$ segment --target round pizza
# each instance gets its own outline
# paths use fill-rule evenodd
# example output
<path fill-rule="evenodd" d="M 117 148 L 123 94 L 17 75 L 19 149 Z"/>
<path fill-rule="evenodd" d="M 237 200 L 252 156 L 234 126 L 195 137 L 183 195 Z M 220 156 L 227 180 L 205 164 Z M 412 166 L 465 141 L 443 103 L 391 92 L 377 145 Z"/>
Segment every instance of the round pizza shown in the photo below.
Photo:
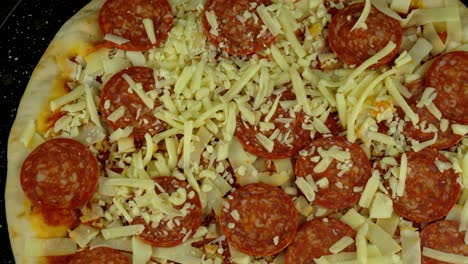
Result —
<path fill-rule="evenodd" d="M 303 0 L 92 0 L 60 29 L 35 69 L 20 104 L 8 143 L 8 175 L 5 196 L 10 243 L 17 263 L 179 263 L 184 264 L 259 263 L 468 263 L 468 8 L 457 0 L 435 1 L 394 0 L 390 1 Z"/>

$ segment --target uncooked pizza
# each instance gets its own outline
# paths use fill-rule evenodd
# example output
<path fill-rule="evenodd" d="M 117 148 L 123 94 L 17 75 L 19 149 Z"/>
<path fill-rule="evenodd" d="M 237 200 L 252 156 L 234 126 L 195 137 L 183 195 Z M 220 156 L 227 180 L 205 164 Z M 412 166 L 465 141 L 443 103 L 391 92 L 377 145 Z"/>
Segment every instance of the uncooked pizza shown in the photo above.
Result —
<path fill-rule="evenodd" d="M 468 263 L 468 9 L 459 0 L 364 0 L 92 0 L 60 29 L 34 71 L 23 97 L 9 139 L 6 206 L 11 246 L 17 263 L 173 263 L 190 264 L 397 263 Z"/>

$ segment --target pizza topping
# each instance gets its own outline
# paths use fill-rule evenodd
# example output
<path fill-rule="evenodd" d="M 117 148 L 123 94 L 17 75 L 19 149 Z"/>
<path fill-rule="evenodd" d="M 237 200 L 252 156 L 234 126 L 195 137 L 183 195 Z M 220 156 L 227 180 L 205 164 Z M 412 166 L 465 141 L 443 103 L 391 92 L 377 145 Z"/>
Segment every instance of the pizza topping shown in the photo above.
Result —
<path fill-rule="evenodd" d="M 155 117 L 155 112 L 161 103 L 148 95 L 149 91 L 154 91 L 154 82 L 153 69 L 144 67 L 131 67 L 116 74 L 107 82 L 101 94 L 101 99 L 100 108 L 103 115 L 107 120 L 109 125 L 116 130 L 123 129 L 127 129 L 131 126 L 133 129 L 131 133 L 134 138 L 143 138 L 145 133 L 153 135 L 165 129 L 166 125 Z M 118 111 L 122 111 L 125 113 L 119 118 L 115 117 L 120 115 Z M 114 136 L 114 141 L 119 138 L 129 136 L 125 135 L 120 137 Z M 125 110 L 119 110 L 123 106 Z"/>
<path fill-rule="evenodd" d="M 315 181 L 325 177 L 329 182 L 329 187 L 324 189 L 319 189 L 315 198 L 314 203 L 321 206 L 332 209 L 349 207 L 358 202 L 360 196 L 360 192 L 354 192 L 354 187 L 364 186 L 370 177 L 371 173 L 370 163 L 367 157 L 358 145 L 349 142 L 343 138 L 339 137 L 324 137 L 313 141 L 305 150 L 307 151 L 300 155 L 296 162 L 295 171 L 296 177 L 308 177 L 310 174 Z"/>
<path fill-rule="evenodd" d="M 156 43 L 156 37 L 155 33 L 153 20 L 148 18 L 144 18 L 142 21 L 147 35 L 151 43 L 151 44 L 155 45 Z"/>
<path fill-rule="evenodd" d="M 440 110 L 444 116 L 454 121 L 466 124 L 468 121 L 467 117 L 468 113 L 468 107 L 466 103 L 468 100 L 467 90 L 468 77 L 467 73 L 468 65 L 468 52 L 464 51 L 460 51 L 456 52 L 451 52 L 437 57 L 431 65 L 427 72 L 426 79 L 426 86 L 435 88 L 437 92 L 437 96 L 434 101 L 435 104 Z"/>
<path fill-rule="evenodd" d="M 257 183 L 244 186 L 233 193 L 231 198 L 228 198 L 222 210 L 220 218 L 221 228 L 230 245 L 241 251 L 253 256 L 266 256 L 275 254 L 281 251 L 288 246 L 294 238 L 297 229 L 298 215 L 291 198 L 280 189 L 266 184 Z M 232 215 L 233 210 L 237 211 L 234 215 L 239 214 L 240 221 L 236 221 Z"/>
<path fill-rule="evenodd" d="M 194 234 L 201 222 L 202 209 L 199 197 L 196 193 L 192 198 L 186 199 L 182 202 L 175 198 L 179 194 L 183 192 L 187 193 L 194 192 L 193 188 L 184 181 L 180 181 L 173 177 L 158 177 L 154 178 L 156 185 L 160 187 L 169 196 L 169 200 L 174 204 L 176 209 L 182 211 L 182 216 L 171 217 L 167 219 L 163 217 L 160 221 L 147 221 L 142 217 L 138 217 L 133 220 L 132 224 L 144 224 L 144 231 L 139 236 L 142 240 L 159 247 L 172 247 L 181 244 Z M 155 190 L 159 193 L 160 191 L 157 186 Z"/>
<path fill-rule="evenodd" d="M 152 255 L 153 249 L 151 245 L 151 244 L 146 243 L 136 236 L 132 236 L 132 242 L 133 262 L 131 263 L 147 263 L 150 259 Z"/>
<path fill-rule="evenodd" d="M 286 251 L 286 263 L 313 263 L 314 259 L 332 253 L 337 253 L 342 251 L 347 252 L 351 252 L 355 250 L 354 242 L 353 238 L 355 237 L 356 233 L 353 229 L 339 220 L 331 218 L 325 218 L 321 219 L 316 219 L 307 222 L 302 225 L 293 241 Z"/>
<path fill-rule="evenodd" d="M 294 100 L 295 96 L 288 90 L 284 90 L 281 94 L 272 96 L 273 103 L 266 115 L 263 114 L 259 121 L 271 124 L 272 129 L 262 129 L 261 123 L 256 125 L 255 119 L 253 124 L 243 120 L 242 112 L 237 118 L 237 125 L 235 134 L 245 149 L 257 156 L 268 159 L 280 159 L 289 157 L 298 152 L 301 147 L 305 144 L 308 137 L 307 131 L 302 129 L 303 117 L 303 113 L 299 112 L 295 113 L 281 107 L 279 103 L 281 99 L 288 100 Z"/>
<path fill-rule="evenodd" d="M 421 241 L 421 247 L 423 256 L 421 263 L 446 263 L 443 261 L 448 261 L 451 263 L 464 263 L 468 257 L 468 245 L 465 244 L 464 239 L 465 235 L 464 232 L 458 230 L 459 222 L 443 220 L 431 224 L 425 227 L 420 233 Z"/>
<path fill-rule="evenodd" d="M 102 34 L 106 36 L 103 40 L 112 41 L 107 43 L 114 47 L 125 50 L 142 51 L 147 50 L 164 42 L 167 38 L 173 23 L 173 18 L 172 9 L 169 3 L 165 0 L 140 0 L 136 1 L 130 5 L 124 0 L 107 0 L 99 12 L 99 24 Z M 151 28 L 151 23 L 154 29 L 149 34 L 147 33 Z M 152 23 L 144 22 L 150 19 Z M 113 35 L 116 37 L 111 37 Z"/>
<path fill-rule="evenodd" d="M 458 181 L 458 177 L 452 169 L 440 172 L 435 163 L 436 160 L 447 161 L 445 157 L 433 149 L 428 149 L 424 151 L 406 153 L 407 161 L 407 170 L 404 191 L 402 196 L 393 197 L 394 205 L 394 210 L 400 215 L 418 223 L 424 223 L 439 219 L 447 215 L 456 202 L 459 196 L 461 187 Z"/>
<path fill-rule="evenodd" d="M 96 189 L 99 176 L 99 167 L 96 159 L 93 153 L 80 143 L 74 140 L 61 138 L 49 140 L 37 147 L 26 159 L 23 164 L 21 171 L 21 185 L 24 191 L 33 204 L 40 206 L 56 209 L 71 209 L 83 205 L 86 201 L 90 199 Z"/>
<path fill-rule="evenodd" d="M 210 0 L 205 4 L 204 15 L 202 17 L 204 29 L 209 41 L 217 47 L 231 55 L 241 56 L 254 54 L 270 46 L 275 40 L 275 38 L 262 22 L 255 8 L 260 5 L 269 6 L 270 0 L 247 0 L 228 2 L 217 0 Z"/>
<path fill-rule="evenodd" d="M 330 25 L 329 40 L 330 46 L 338 56 L 346 63 L 353 65 L 359 65 L 367 59 L 375 54 L 390 42 L 396 43 L 396 48 L 388 55 L 371 66 L 377 67 L 385 64 L 392 60 L 397 54 L 402 38 L 402 29 L 399 22 L 393 18 L 389 17 L 372 7 L 366 21 L 367 29 L 361 28 L 353 28 L 364 7 L 362 3 L 358 3 L 344 8 L 334 15 Z"/>
<path fill-rule="evenodd" d="M 420 239 L 419 232 L 413 228 L 408 226 L 401 226 L 400 231 L 402 250 L 402 260 L 406 263 L 421 263 L 421 254 Z"/>
<path fill-rule="evenodd" d="M 409 105 L 413 111 L 419 118 L 418 124 L 414 125 L 410 122 L 406 122 L 403 129 L 403 133 L 408 141 L 414 140 L 418 142 L 424 142 L 432 140 L 434 138 L 436 138 L 435 142 L 430 146 L 437 149 L 446 149 L 452 146 L 457 144 L 463 137 L 455 134 L 451 128 L 449 129 L 451 122 L 447 121 L 446 127 L 444 132 L 442 125 L 444 122 L 435 116 L 428 108 L 424 107 L 418 107 L 414 104 Z"/>

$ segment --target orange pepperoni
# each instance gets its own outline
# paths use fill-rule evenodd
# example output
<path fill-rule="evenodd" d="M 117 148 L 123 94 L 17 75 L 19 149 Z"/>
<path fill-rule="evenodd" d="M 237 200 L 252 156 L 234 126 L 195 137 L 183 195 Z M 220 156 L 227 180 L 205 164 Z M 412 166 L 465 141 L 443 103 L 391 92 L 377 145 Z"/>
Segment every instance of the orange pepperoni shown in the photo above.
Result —
<path fill-rule="evenodd" d="M 468 124 L 468 51 L 457 51 L 453 52 L 447 53 L 436 58 L 427 71 L 425 82 L 427 87 L 431 87 L 435 88 L 437 92 L 437 96 L 434 100 L 435 104 L 445 117 L 454 121 L 459 122 L 464 124 Z"/>
<path fill-rule="evenodd" d="M 173 24 L 173 19 L 172 8 L 167 0 L 107 0 L 100 10 L 99 17 L 99 24 L 103 37 L 107 34 L 112 34 L 123 38 L 129 40 L 128 42 L 120 45 L 109 41 L 104 41 L 105 46 L 115 47 L 123 50 L 142 51 L 148 50 L 159 45 L 166 40 Z M 153 23 L 156 43 L 152 44 L 143 25 L 143 19 L 151 19 Z"/>
<path fill-rule="evenodd" d="M 465 233 L 464 231 L 459 231 L 459 223 L 455 221 L 442 220 L 431 224 L 427 226 L 422 230 L 420 234 L 421 242 L 421 250 L 425 247 L 444 252 L 454 254 L 468 256 L 468 245 L 466 245 L 464 241 Z M 421 264 L 442 264 L 446 263 L 437 260 L 422 256 Z"/>
<path fill-rule="evenodd" d="M 371 175 L 371 167 L 370 162 L 364 151 L 355 143 L 349 142 L 342 137 L 335 136 L 331 137 L 323 137 L 312 141 L 308 147 L 304 149 L 304 153 L 300 154 L 296 162 L 295 169 L 296 177 L 307 177 L 309 174 L 316 181 L 327 177 L 329 184 L 328 188 L 320 188 L 317 193 L 313 203 L 329 209 L 341 209 L 350 207 L 357 203 L 360 197 L 362 191 Z M 342 151 L 346 151 L 350 153 L 350 159 L 342 161 L 333 160 L 323 172 L 313 172 L 319 161 L 312 158 L 320 156 L 319 152 L 323 150 L 326 151 L 332 148 L 337 148 Z M 359 191 L 354 190 L 355 186 L 362 189 Z"/>
<path fill-rule="evenodd" d="M 304 264 L 315 263 L 313 258 L 318 258 L 322 256 L 332 254 L 329 250 L 330 247 L 345 236 L 348 236 L 354 238 L 356 234 L 352 228 L 339 220 L 332 218 L 323 218 L 319 219 L 314 219 L 303 224 L 297 233 L 295 239 L 287 249 L 286 251 L 285 264 Z M 353 252 L 356 250 L 354 244 L 344 249 L 343 252 Z"/>
<path fill-rule="evenodd" d="M 202 206 L 197 192 L 185 181 L 178 180 L 174 177 L 157 177 L 153 179 L 164 189 L 166 193 L 170 195 L 175 192 L 180 188 L 184 188 L 188 199 L 181 205 L 174 207 L 177 209 L 181 209 L 188 205 L 187 215 L 183 216 L 178 216 L 171 219 L 163 219 L 154 226 L 154 222 L 146 223 L 142 217 L 137 217 L 131 224 L 144 224 L 146 229 L 138 236 L 143 240 L 157 247 L 171 247 L 179 245 L 194 234 L 201 223 L 202 217 Z M 169 229 L 168 224 L 170 220 L 173 224 L 173 227 Z M 189 198 L 192 191 L 194 195 L 192 198 Z M 157 187 L 155 192 L 160 193 L 160 191 Z"/>
<path fill-rule="evenodd" d="M 208 39 L 212 44 L 231 55 L 241 56 L 254 54 L 270 46 L 276 39 L 269 31 L 264 29 L 264 26 L 255 9 L 261 5 L 267 6 L 271 4 L 270 0 L 215 0 L 208 0 L 206 4 L 202 17 L 203 27 Z M 207 12 L 211 12 L 212 10 L 215 14 L 218 24 L 217 33 L 213 32 L 211 27 L 206 17 Z M 252 16 L 246 19 L 244 15 L 247 11 Z M 244 19 L 246 21 L 240 21 Z"/>
<path fill-rule="evenodd" d="M 296 154 L 306 143 L 309 137 L 309 132 L 301 127 L 304 121 L 304 112 L 298 112 L 293 115 L 288 111 L 284 110 L 279 103 L 275 113 L 269 121 L 274 124 L 274 128 L 263 132 L 260 128 L 260 125 L 253 125 L 248 122 L 243 121 L 240 114 L 237 119 L 237 125 L 235 134 L 245 150 L 256 155 L 257 156 L 266 159 L 280 159 L 290 157 Z M 274 140 L 274 146 L 272 151 L 270 152 L 265 148 L 256 135 L 260 133 L 269 138 L 276 130 L 278 130 L 279 134 Z M 296 98 L 293 92 L 286 90 L 281 93 L 281 99 L 286 100 L 293 100 Z M 276 118 L 289 119 L 292 121 L 287 123 Z M 276 100 L 277 95 L 272 95 L 271 100 L 272 101 Z M 264 122 L 266 114 L 265 114 L 260 118 Z"/>
<path fill-rule="evenodd" d="M 23 163 L 20 177 L 22 189 L 35 206 L 54 209 L 72 209 L 82 205 L 90 199 L 96 189 L 100 172 L 97 160 L 92 152 L 86 147 L 74 139 L 56 138 L 47 141 L 36 148 L 29 155 Z"/>
<path fill-rule="evenodd" d="M 137 83 L 141 83 L 145 91 L 149 91 L 155 89 L 155 85 L 153 69 L 146 67 L 131 67 L 117 73 L 106 83 L 101 95 L 100 107 L 101 112 L 108 123 L 113 129 L 123 129 L 129 126 L 133 127 L 132 136 L 136 138 L 143 138 L 146 133 L 153 135 L 165 129 L 166 125 L 154 116 L 157 107 L 161 105 L 159 100 L 155 99 L 154 109 L 150 109 L 132 89 L 123 77 L 124 73 L 131 77 Z M 109 116 L 121 106 L 125 107 L 124 115 L 115 121 L 109 120 Z"/>
<path fill-rule="evenodd" d="M 405 183 L 405 189 L 403 195 L 393 198 L 393 206 L 395 211 L 401 216 L 417 223 L 426 223 L 443 218 L 450 211 L 457 201 L 461 191 L 461 186 L 457 181 L 458 177 L 454 170 L 450 169 L 440 172 L 435 163 L 436 159 L 443 162 L 450 162 L 447 158 L 436 150 L 431 148 L 416 152 L 407 152 L 407 173 Z"/>
<path fill-rule="evenodd" d="M 346 63 L 352 65 L 359 65 L 385 47 L 391 41 L 396 44 L 396 48 L 386 56 L 370 67 L 375 68 L 387 64 L 398 54 L 402 39 L 402 28 L 397 20 L 387 16 L 372 6 L 370 13 L 365 22 L 368 28 L 366 29 L 359 28 L 351 30 L 361 15 L 364 8 L 364 3 L 357 3 L 344 8 L 334 15 L 331 21 L 328 39 L 330 46 L 340 59 Z"/>
<path fill-rule="evenodd" d="M 294 238 L 297 230 L 298 222 L 298 214 L 290 197 L 283 191 L 280 188 L 261 183 L 256 183 L 244 186 L 232 193 L 232 199 L 228 198 L 220 217 L 220 222 L 221 228 L 229 244 L 244 253 L 255 256 L 269 256 L 280 252 L 290 244 Z"/>

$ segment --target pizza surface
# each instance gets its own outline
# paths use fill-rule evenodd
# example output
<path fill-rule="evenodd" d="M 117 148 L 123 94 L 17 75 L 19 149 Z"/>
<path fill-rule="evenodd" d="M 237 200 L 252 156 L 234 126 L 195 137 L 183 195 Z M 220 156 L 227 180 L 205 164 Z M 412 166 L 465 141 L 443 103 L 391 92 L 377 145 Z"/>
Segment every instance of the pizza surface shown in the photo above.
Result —
<path fill-rule="evenodd" d="M 468 9 L 456 0 L 439 1 L 243 0 L 92 0 L 61 28 L 33 72 L 10 133 L 8 149 L 8 175 L 5 196 L 10 239 L 16 263 L 288 263 L 468 263 L 468 190 Z"/>

